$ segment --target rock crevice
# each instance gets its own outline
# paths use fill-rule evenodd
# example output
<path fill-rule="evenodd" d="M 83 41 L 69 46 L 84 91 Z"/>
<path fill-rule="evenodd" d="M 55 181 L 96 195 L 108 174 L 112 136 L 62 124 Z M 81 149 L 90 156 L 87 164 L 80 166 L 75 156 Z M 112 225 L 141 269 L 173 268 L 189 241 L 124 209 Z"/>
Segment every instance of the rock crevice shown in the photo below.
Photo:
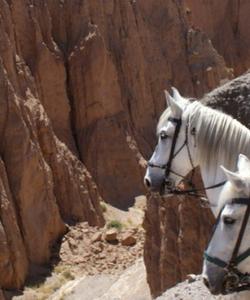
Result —
<path fill-rule="evenodd" d="M 179 88 L 186 95 L 201 95 L 231 76 L 224 60 L 214 48 L 207 35 L 189 24 L 185 10 L 185 2 L 141 0 L 133 1 L 71 1 L 47 0 L 43 1 L 13 0 L 0 0 L 0 59 L 0 127 L 1 139 L 0 148 L 2 161 L 7 175 L 10 194 L 7 198 L 13 203 L 13 218 L 17 225 L 13 230 L 23 250 L 24 266 L 12 268 L 11 276 L 0 282 L 1 287 L 19 287 L 24 283 L 28 265 L 46 263 L 49 259 L 52 245 L 65 231 L 65 223 L 84 221 L 101 226 L 104 222 L 99 203 L 100 198 L 121 208 L 127 208 L 134 202 L 134 197 L 145 192 L 142 181 L 143 175 L 143 154 L 146 158 L 150 154 L 155 143 L 155 128 L 158 117 L 165 106 L 163 90 L 173 85 Z M 6 242 L 8 227 L 1 214 L 3 250 L 10 248 Z M 238 30 L 243 30 L 240 22 Z"/>

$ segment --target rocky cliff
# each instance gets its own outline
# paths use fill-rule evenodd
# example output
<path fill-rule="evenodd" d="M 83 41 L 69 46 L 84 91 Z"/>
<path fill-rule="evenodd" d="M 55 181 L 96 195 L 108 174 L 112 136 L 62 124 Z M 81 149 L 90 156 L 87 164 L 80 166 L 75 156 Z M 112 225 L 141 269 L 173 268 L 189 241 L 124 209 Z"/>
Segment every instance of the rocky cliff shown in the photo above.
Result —
<path fill-rule="evenodd" d="M 181 197 L 177 199 L 174 197 L 163 198 L 150 196 L 148 199 L 146 215 L 144 223 L 144 227 L 146 231 L 146 239 L 144 247 L 144 256 L 147 272 L 147 277 L 151 292 L 154 297 L 158 296 L 168 288 L 185 279 L 187 274 L 193 273 L 197 274 L 201 272 L 203 255 L 212 226 L 214 219 L 209 208 L 204 208 L 196 197 Z M 201 180 L 197 177 L 195 181 L 198 187 L 202 187 Z"/>
<path fill-rule="evenodd" d="M 0 57 L 0 133 L 1 137 L 0 150 L 0 201 L 1 205 L 0 240 L 0 284 L 2 288 L 21 287 L 29 270 L 36 266 L 49 261 L 52 244 L 64 233 L 66 228 L 63 222 L 69 222 L 83 220 L 93 225 L 103 225 L 103 219 L 99 204 L 100 197 L 90 174 L 82 163 L 77 157 L 71 131 L 69 132 L 69 104 L 63 96 L 62 90 L 65 94 L 65 82 L 64 69 L 56 54 L 56 45 L 48 38 L 47 43 L 52 45 L 55 53 L 48 51 L 49 45 L 43 42 L 42 31 L 34 14 L 34 6 L 27 1 L 17 1 L 11 2 L 1 1 L 1 17 L 0 36 L 1 40 Z M 54 114 L 58 115 L 58 125 L 54 124 L 52 119 L 46 111 L 45 98 L 49 101 L 48 105 Z M 51 85 L 44 85 L 43 76 Z M 41 3 L 40 14 L 44 14 L 43 7 Z M 46 30 L 50 31 L 49 23 L 46 23 Z M 46 75 L 42 70 L 43 66 L 47 71 Z M 66 136 L 68 141 L 65 146 Z M 63 90 L 59 84 L 63 84 Z"/>
<path fill-rule="evenodd" d="M 225 60 L 228 67 L 234 68 L 235 75 L 239 75 L 250 67 L 250 41 L 249 37 L 250 33 L 250 27 L 247 26 L 248 22 L 250 7 L 250 2 L 246 0 L 231 0 L 219 1 L 213 0 L 209 1 L 203 0 L 199 1 L 191 0 L 184 0 L 190 26 L 194 28 L 199 29 L 207 33 L 213 44 L 220 55 L 222 55 Z"/>
<path fill-rule="evenodd" d="M 22 286 L 27 273 L 35 265 L 49 261 L 51 245 L 65 232 L 65 222 L 87 221 L 92 225 L 103 225 L 103 219 L 99 204 L 100 198 L 118 207 L 126 208 L 132 203 L 135 196 L 144 192 L 142 178 L 144 173 L 142 155 L 148 156 L 155 142 L 154 132 L 157 119 L 164 106 L 163 89 L 175 84 L 185 95 L 200 95 L 216 86 L 224 79 L 232 76 L 231 70 L 227 68 L 223 57 L 219 55 L 204 32 L 190 26 L 185 3 L 181 1 L 126 0 L 116 1 L 24 0 L 0 0 L 0 166 L 1 209 L 0 214 L 0 285 L 5 288 Z M 154 235 L 160 234 L 156 227 L 146 227 Z M 149 216 L 155 205 L 152 201 L 149 205 Z M 154 226 L 164 221 L 159 219 Z M 177 215 L 177 208 L 172 208 Z M 199 208 L 195 214 L 200 215 Z M 162 211 L 161 218 L 166 214 Z"/>

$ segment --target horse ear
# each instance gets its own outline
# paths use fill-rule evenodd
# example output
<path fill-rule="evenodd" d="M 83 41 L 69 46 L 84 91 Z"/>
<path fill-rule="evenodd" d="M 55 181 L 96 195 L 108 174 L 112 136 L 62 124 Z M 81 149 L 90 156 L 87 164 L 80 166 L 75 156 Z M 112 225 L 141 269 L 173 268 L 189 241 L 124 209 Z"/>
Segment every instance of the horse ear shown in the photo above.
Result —
<path fill-rule="evenodd" d="M 167 107 L 170 107 L 170 100 L 172 97 L 167 90 L 164 90 L 165 97 L 166 101 Z"/>
<path fill-rule="evenodd" d="M 224 167 L 222 166 L 220 166 L 223 171 L 225 174 L 227 178 L 233 185 L 238 191 L 242 191 L 245 187 L 245 181 L 240 174 L 230 171 Z"/>
<path fill-rule="evenodd" d="M 239 172 L 249 171 L 250 169 L 250 161 L 247 156 L 243 155 L 244 154 L 239 154 L 237 165 Z"/>
<path fill-rule="evenodd" d="M 183 98 L 180 94 L 178 90 L 174 87 L 172 87 L 173 94 L 173 98 L 177 101 L 182 101 L 183 99 Z"/>
<path fill-rule="evenodd" d="M 164 91 L 168 107 L 170 107 L 171 110 L 173 114 L 176 118 L 180 118 L 182 114 L 183 110 L 180 103 L 178 103 L 166 90 Z"/>

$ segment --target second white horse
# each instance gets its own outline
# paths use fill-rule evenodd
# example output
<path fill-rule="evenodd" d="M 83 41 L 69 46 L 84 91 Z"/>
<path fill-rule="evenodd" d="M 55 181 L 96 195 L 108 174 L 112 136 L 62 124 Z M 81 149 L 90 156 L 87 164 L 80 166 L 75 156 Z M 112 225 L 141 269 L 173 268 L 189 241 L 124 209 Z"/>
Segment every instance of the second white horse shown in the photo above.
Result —
<path fill-rule="evenodd" d="M 240 154 L 238 161 L 238 172 L 233 172 L 221 167 L 228 180 L 223 188 L 219 197 L 219 206 L 220 212 L 217 219 L 213 234 L 208 247 L 204 254 L 205 258 L 203 268 L 203 274 L 204 282 L 213 294 L 238 292 L 246 290 L 250 290 L 250 160 L 245 156 Z M 250 300 L 250 291 L 243 296 Z"/>

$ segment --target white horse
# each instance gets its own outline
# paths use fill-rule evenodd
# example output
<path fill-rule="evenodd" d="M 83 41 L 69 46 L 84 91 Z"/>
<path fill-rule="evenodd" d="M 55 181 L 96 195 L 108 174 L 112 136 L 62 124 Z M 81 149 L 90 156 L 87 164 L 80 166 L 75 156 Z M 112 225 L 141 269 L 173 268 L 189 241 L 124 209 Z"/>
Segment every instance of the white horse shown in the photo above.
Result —
<path fill-rule="evenodd" d="M 222 169 L 228 179 L 221 192 L 219 198 L 219 203 L 220 213 L 218 216 L 215 228 L 207 250 L 205 252 L 205 257 L 203 267 L 203 274 L 204 282 L 213 294 L 225 293 L 243 290 L 249 290 L 244 296 L 246 299 L 250 299 L 250 160 L 245 156 L 240 154 L 238 161 L 238 172 L 234 173 L 222 167 Z"/>
<path fill-rule="evenodd" d="M 175 188 L 182 179 L 194 168 L 199 165 L 200 166 L 201 174 L 209 202 L 215 215 L 217 214 L 216 206 L 218 197 L 226 177 L 219 166 L 223 165 L 231 170 L 235 170 L 237 158 L 240 152 L 250 157 L 250 132 L 246 127 L 230 116 L 218 111 L 205 106 L 196 101 L 191 101 L 182 97 L 177 90 L 173 87 L 173 97 L 165 91 L 166 98 L 168 107 L 161 116 L 157 127 L 158 143 L 152 156 L 148 163 L 146 174 L 144 180 L 145 184 L 151 191 L 155 191 L 167 194 L 176 192 Z"/>

